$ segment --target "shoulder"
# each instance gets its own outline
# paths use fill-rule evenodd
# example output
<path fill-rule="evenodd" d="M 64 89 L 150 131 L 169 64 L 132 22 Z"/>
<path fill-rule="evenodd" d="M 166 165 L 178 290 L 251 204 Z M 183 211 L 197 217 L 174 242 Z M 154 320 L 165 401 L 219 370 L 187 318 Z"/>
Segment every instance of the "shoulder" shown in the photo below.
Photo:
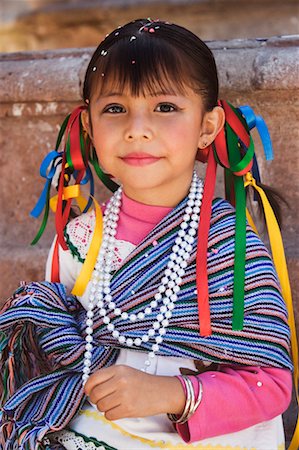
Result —
<path fill-rule="evenodd" d="M 235 210 L 233 206 L 229 202 L 225 200 L 220 198 L 213 199 L 210 224 L 209 238 L 212 239 L 220 235 L 223 239 L 225 235 L 230 236 L 235 234 Z"/>
<path fill-rule="evenodd" d="M 220 198 L 215 198 L 212 203 L 212 211 L 211 218 L 213 222 L 217 221 L 218 220 L 222 220 L 226 218 L 233 217 L 235 216 L 235 209 L 227 200 Z"/>
<path fill-rule="evenodd" d="M 92 210 L 75 218 L 68 223 L 65 230 L 65 236 L 68 247 L 73 257 L 77 259 L 83 263 L 86 257 L 89 246 L 93 235 L 95 224 L 95 212 L 96 211 Z"/>
<path fill-rule="evenodd" d="M 235 209 L 228 201 L 218 198 L 213 201 L 209 234 L 209 247 L 216 246 L 220 251 L 220 248 L 225 249 L 225 253 L 233 255 L 235 251 L 236 223 L 236 214 Z M 252 255 L 258 256 L 268 259 L 270 258 L 269 252 L 267 248 L 260 238 L 246 221 L 246 253 L 248 258 Z"/>

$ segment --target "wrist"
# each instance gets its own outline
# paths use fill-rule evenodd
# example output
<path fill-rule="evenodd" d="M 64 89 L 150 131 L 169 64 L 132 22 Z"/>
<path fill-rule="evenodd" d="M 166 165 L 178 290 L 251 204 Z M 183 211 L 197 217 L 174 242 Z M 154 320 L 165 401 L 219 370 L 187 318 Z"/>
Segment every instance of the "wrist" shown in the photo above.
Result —
<path fill-rule="evenodd" d="M 202 399 L 203 391 L 202 383 L 198 377 L 190 377 L 183 375 L 177 377 L 181 383 L 184 388 L 186 399 L 184 409 L 182 413 L 178 415 L 179 414 L 174 414 L 168 413 L 168 418 L 173 422 L 179 424 L 183 424 L 187 422 L 193 416 L 200 404 Z M 191 378 L 195 378 L 197 385 L 197 390 L 194 385 Z"/>
<path fill-rule="evenodd" d="M 181 415 L 184 409 L 186 401 L 186 395 L 184 391 L 184 387 L 178 378 L 174 376 L 158 376 L 157 379 L 158 385 L 156 389 L 161 407 L 160 413 L 168 413 L 177 415 Z"/>

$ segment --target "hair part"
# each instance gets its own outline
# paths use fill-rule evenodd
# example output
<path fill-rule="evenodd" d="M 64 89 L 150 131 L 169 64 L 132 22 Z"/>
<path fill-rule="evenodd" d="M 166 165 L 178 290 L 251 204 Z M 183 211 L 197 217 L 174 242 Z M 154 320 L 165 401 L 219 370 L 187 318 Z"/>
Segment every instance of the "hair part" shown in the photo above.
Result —
<path fill-rule="evenodd" d="M 94 95 L 100 96 L 110 92 L 123 92 L 126 88 L 134 96 L 154 95 L 158 93 L 168 94 L 185 93 L 187 87 L 191 88 L 194 92 L 202 96 L 204 108 L 209 111 L 217 104 L 218 96 L 218 79 L 215 61 L 211 51 L 204 42 L 191 32 L 180 26 L 159 21 L 150 21 L 146 19 L 139 19 L 111 32 L 97 48 L 92 57 L 86 72 L 83 90 L 83 101 L 90 100 Z"/>

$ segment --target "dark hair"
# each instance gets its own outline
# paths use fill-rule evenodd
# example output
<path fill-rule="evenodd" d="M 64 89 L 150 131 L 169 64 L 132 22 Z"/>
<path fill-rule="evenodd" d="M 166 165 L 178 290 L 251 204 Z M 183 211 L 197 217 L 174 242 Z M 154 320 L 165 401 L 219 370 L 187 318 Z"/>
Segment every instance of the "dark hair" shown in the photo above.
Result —
<path fill-rule="evenodd" d="M 218 97 L 218 76 L 215 60 L 211 51 L 203 41 L 193 33 L 181 26 L 158 20 L 138 19 L 112 31 L 96 49 L 87 68 L 83 88 L 83 99 L 87 104 L 93 95 L 101 95 L 112 89 L 121 92 L 127 87 L 133 96 L 155 94 L 157 90 L 163 93 L 185 93 L 186 85 L 202 96 L 204 109 L 209 112 L 217 105 Z M 263 185 L 279 223 L 281 223 L 281 217 L 279 205 L 281 198 L 278 193 Z M 247 126 L 244 120 L 244 126 Z"/>
<path fill-rule="evenodd" d="M 173 93 L 178 92 L 183 93 L 186 86 L 190 87 L 203 97 L 204 107 L 209 111 L 216 105 L 218 98 L 218 79 L 215 61 L 212 53 L 205 43 L 194 34 L 181 26 L 160 21 L 150 21 L 150 19 L 138 19 L 112 31 L 97 48 L 92 57 L 86 72 L 83 90 L 83 98 L 85 102 L 94 94 L 100 95 L 105 92 L 105 88 L 115 88 L 121 93 L 127 86 L 133 96 L 152 94 L 158 90 L 164 93 Z"/>

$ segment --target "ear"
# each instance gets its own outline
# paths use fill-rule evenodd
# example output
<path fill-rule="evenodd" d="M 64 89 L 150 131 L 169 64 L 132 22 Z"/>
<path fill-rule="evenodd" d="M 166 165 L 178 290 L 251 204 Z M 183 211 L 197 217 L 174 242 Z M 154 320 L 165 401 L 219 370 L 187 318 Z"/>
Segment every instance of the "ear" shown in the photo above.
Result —
<path fill-rule="evenodd" d="M 81 121 L 84 131 L 88 133 L 89 136 L 92 140 L 92 133 L 90 119 L 90 115 L 88 110 L 86 109 L 81 112 Z"/>
<path fill-rule="evenodd" d="M 207 147 L 212 144 L 220 130 L 223 128 L 225 121 L 225 113 L 223 108 L 219 106 L 215 106 L 212 110 L 205 113 L 203 118 L 201 130 L 199 138 L 198 145 L 199 149 L 203 149 Z"/>

